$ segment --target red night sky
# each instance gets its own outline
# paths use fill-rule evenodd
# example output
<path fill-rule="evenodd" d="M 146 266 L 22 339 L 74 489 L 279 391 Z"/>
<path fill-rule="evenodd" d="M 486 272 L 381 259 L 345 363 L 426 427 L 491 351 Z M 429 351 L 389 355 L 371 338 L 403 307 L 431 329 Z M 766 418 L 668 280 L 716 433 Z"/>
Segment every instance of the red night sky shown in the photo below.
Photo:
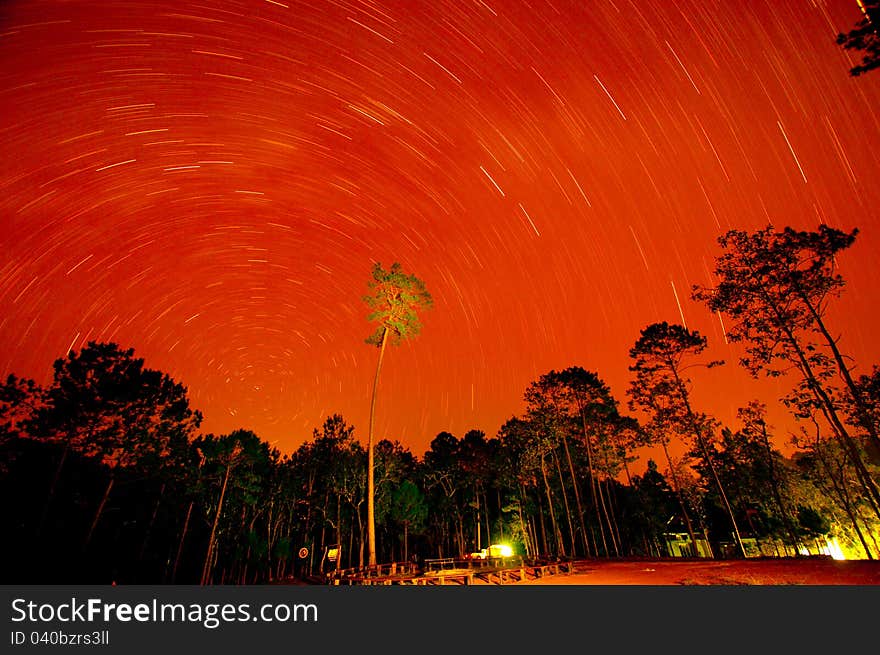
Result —
<path fill-rule="evenodd" d="M 718 234 L 732 228 L 833 226 L 862 232 L 840 263 L 848 285 L 831 321 L 862 373 L 880 359 L 876 330 L 880 302 L 878 162 L 880 73 L 849 77 L 856 58 L 834 42 L 861 17 L 856 1 L 486 1 L 103 0 L 4 2 L 0 12 L 0 370 L 48 382 L 53 360 L 91 340 L 116 341 L 186 385 L 210 432 L 249 428 L 284 451 L 295 449 L 329 413 L 341 412 L 364 440 L 377 351 L 363 342 L 371 332 L 362 300 L 373 261 L 398 262 L 424 280 L 435 301 L 418 338 L 388 352 L 380 386 L 376 432 L 422 453 L 437 432 L 480 428 L 490 435 L 521 407 L 522 391 L 541 373 L 575 364 L 598 372 L 622 400 L 630 376 L 628 352 L 643 326 L 662 319 L 700 330 L 729 365 L 697 375 L 694 403 L 726 422 L 752 397 L 773 403 L 790 384 L 754 382 L 737 367 L 738 351 L 725 344 L 719 318 L 688 298 L 691 285 L 709 283 Z M 775 404 L 770 414 L 781 427 L 785 412 Z"/>

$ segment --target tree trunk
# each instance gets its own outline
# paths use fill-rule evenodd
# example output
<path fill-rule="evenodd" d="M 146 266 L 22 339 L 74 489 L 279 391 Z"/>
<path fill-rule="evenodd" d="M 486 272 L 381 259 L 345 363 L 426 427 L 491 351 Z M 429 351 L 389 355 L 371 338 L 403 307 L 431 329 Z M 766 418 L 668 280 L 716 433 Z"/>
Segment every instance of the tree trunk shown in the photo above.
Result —
<path fill-rule="evenodd" d="M 194 502 L 192 499 L 189 503 L 184 522 L 171 574 L 171 584 L 175 584 L 177 572 L 185 540 L 187 533 Z"/>
<path fill-rule="evenodd" d="M 554 449 L 551 454 L 556 465 L 557 474 L 559 478 L 560 482 L 561 491 L 563 498 L 567 521 L 568 524 L 572 556 L 574 556 L 576 552 L 576 540 L 567 493 L 565 489 L 565 482 L 563 476 L 560 462 Z"/>
<path fill-rule="evenodd" d="M 368 509 L 367 513 L 369 552 L 369 566 L 376 566 L 375 519 L 374 504 L 375 500 L 374 477 L 374 426 L 376 398 L 380 371 L 388 337 L 388 329 L 383 327 L 383 333 L 373 388 L 370 413 L 368 447 L 368 473 L 367 477 L 368 495 Z"/>
<path fill-rule="evenodd" d="M 341 498 L 339 494 L 336 494 L 337 500 L 337 510 L 336 533 L 337 556 L 335 562 L 335 569 L 342 569 L 342 540 L 341 527 L 342 523 L 341 510 Z"/>
<path fill-rule="evenodd" d="M 590 481 L 591 495 L 597 520 L 600 530 L 600 534 L 605 555 L 607 558 L 609 555 L 606 537 L 599 505 L 596 483 L 596 478 L 595 469 L 593 461 L 592 445 L 587 428 L 585 413 L 583 409 L 581 400 L 578 398 L 579 411 L 582 421 L 582 428 L 587 452 L 588 466 L 590 477 Z"/>
<path fill-rule="evenodd" d="M 464 535 L 464 522 L 463 517 L 461 511 L 458 515 L 457 529 L 458 547 L 458 554 L 459 558 L 463 558 L 466 552 L 466 547 Z"/>
<path fill-rule="evenodd" d="M 208 542 L 208 546 L 200 582 L 201 586 L 209 584 L 210 571 L 212 567 L 212 556 L 214 553 L 214 543 L 217 529 L 222 510 L 223 503 L 228 483 L 233 462 L 232 454 L 227 464 L 218 504 Z"/>
<path fill-rule="evenodd" d="M 840 479 L 835 474 L 830 463 L 821 453 L 819 444 L 817 443 L 816 453 L 837 496 L 840 505 L 849 518 L 855 532 L 860 541 L 868 559 L 873 559 L 871 552 L 860 528 L 854 512 L 849 494 L 846 489 L 846 481 L 844 471 L 844 465 L 842 462 L 836 467 L 840 474 Z"/>
<path fill-rule="evenodd" d="M 60 479 L 62 470 L 71 447 L 71 439 L 68 435 L 62 453 L 50 484 L 46 500 L 43 507 L 40 518 L 37 524 L 35 532 L 35 537 L 39 537 L 41 533 L 48 515 L 49 509 L 54 496 L 57 485 Z"/>
<path fill-rule="evenodd" d="M 767 451 L 768 461 L 768 473 L 770 478 L 771 488 L 775 501 L 779 509 L 784 526 L 794 548 L 797 554 L 799 542 L 786 507 L 785 508 L 779 488 L 779 482 L 776 476 L 773 461 L 772 449 L 767 431 L 766 425 L 761 419 L 762 434 L 764 445 Z"/>
<path fill-rule="evenodd" d="M 619 557 L 620 553 L 618 543 L 618 539 L 615 535 L 615 527 L 613 523 L 613 511 L 609 510 L 610 502 L 610 497 L 607 502 L 605 496 L 607 495 L 603 490 L 603 486 L 602 481 L 598 481 L 597 484 L 602 511 L 608 526 L 608 530 L 611 540 L 615 555 L 615 557 Z"/>
<path fill-rule="evenodd" d="M 707 447 L 701 436 L 699 438 L 702 449 L 709 465 L 710 470 L 731 522 L 737 545 L 743 558 L 747 557 L 738 526 L 730 503 L 725 492 Z"/>
<path fill-rule="evenodd" d="M 540 466 L 548 504 L 548 510 L 550 514 L 552 527 L 557 548 L 555 554 L 565 556 L 565 550 L 560 529 L 557 523 L 553 506 L 551 491 L 547 477 L 544 456 L 541 452 L 540 459 Z"/>
<path fill-rule="evenodd" d="M 868 534 L 873 544 L 875 552 L 880 556 L 880 544 L 878 544 L 874 531 L 870 531 L 870 524 L 858 510 L 857 511 L 859 517 L 868 529 Z"/>
<path fill-rule="evenodd" d="M 877 427 L 870 418 L 870 414 L 845 362 L 844 358 L 837 345 L 837 341 L 829 333 L 817 308 L 810 302 L 805 293 L 801 290 L 800 295 L 809 309 L 821 333 L 825 338 L 831 350 L 840 374 L 849 390 L 857 409 L 857 413 L 869 435 L 869 439 L 875 451 L 876 456 L 880 457 L 880 435 L 878 435 Z"/>
<path fill-rule="evenodd" d="M 167 484 L 163 481 L 160 487 L 158 497 L 156 502 L 140 548 L 137 560 L 138 563 L 142 562 L 152 530 L 154 526 L 160 505 L 163 498 L 166 485 Z"/>
<path fill-rule="evenodd" d="M 347 550 L 347 568 L 353 568 L 354 539 L 354 521 L 350 520 L 348 549 Z"/>
<path fill-rule="evenodd" d="M 661 443 L 669 467 L 675 490 L 686 526 L 694 550 L 693 557 L 699 557 L 699 552 L 697 546 L 697 542 L 690 517 L 688 513 L 682 496 L 677 474 L 670 458 L 665 440 Z"/>
<path fill-rule="evenodd" d="M 359 537 L 359 544 L 358 567 L 360 570 L 364 570 L 364 556 L 365 544 L 363 523 L 358 506 L 357 513 Z"/>
<path fill-rule="evenodd" d="M 640 487 L 635 489 L 638 500 L 638 512 L 643 524 L 641 530 L 646 552 L 650 555 L 652 548 L 656 548 L 658 558 L 659 554 L 658 540 L 654 531 L 653 524 L 647 518 L 646 508 L 643 495 Z M 632 479 L 625 456 L 624 455 L 623 462 L 624 469 L 626 476 L 628 485 L 631 489 L 634 488 Z M 645 531 L 645 527 L 649 527 L 651 534 L 651 545 L 648 547 L 648 536 Z"/>
<path fill-rule="evenodd" d="M 404 520 L 404 545 L 403 562 L 409 562 L 408 547 L 408 522 Z"/>
<path fill-rule="evenodd" d="M 589 557 L 590 553 L 589 544 L 586 534 L 586 530 L 584 522 L 584 512 L 580 495 L 578 479 L 575 473 L 574 467 L 566 437 L 563 431 L 562 438 L 563 444 L 569 471 L 572 481 L 581 536 L 585 551 L 585 555 Z"/>
<path fill-rule="evenodd" d="M 525 554 L 527 558 L 531 557 L 533 550 L 530 546 L 530 541 L 531 537 L 527 528 L 523 517 L 524 495 L 521 483 L 520 486 L 520 501 L 517 506 L 517 511 L 524 544 Z"/>
<path fill-rule="evenodd" d="M 546 532 L 546 524 L 544 516 L 543 504 L 541 502 L 540 493 L 535 493 L 538 501 L 538 507 L 539 513 L 538 518 L 540 522 L 541 536 L 542 548 L 536 549 L 536 554 L 539 552 L 545 556 L 549 556 L 549 544 Z"/>
<path fill-rule="evenodd" d="M 696 438 L 728 514 L 734 533 L 736 542 L 743 558 L 747 557 L 733 511 L 719 477 L 700 426 L 690 405 L 687 389 L 679 376 L 677 368 L 670 364 L 669 369 L 673 375 L 686 410 L 694 434 Z"/>
<path fill-rule="evenodd" d="M 609 528 L 615 547 L 615 551 L 620 555 L 624 548 L 623 541 L 621 537 L 617 518 L 616 495 L 614 488 L 613 481 L 608 471 L 613 470 L 606 450 L 604 455 L 605 471 L 605 495 L 607 498 L 607 512 L 609 519 Z M 624 466 L 625 464 L 625 454 L 624 456 Z"/>
<path fill-rule="evenodd" d="M 497 501 L 499 522 L 500 540 L 501 543 L 504 543 L 504 512 L 503 510 L 501 493 L 500 489 L 496 487 L 496 495 Z"/>
<path fill-rule="evenodd" d="M 266 523 L 266 569 L 268 573 L 268 581 L 272 581 L 274 573 L 273 568 L 272 554 L 274 541 L 274 535 L 277 529 L 277 527 L 273 521 L 274 507 L 274 499 L 270 504 L 267 516 Z"/>
<path fill-rule="evenodd" d="M 831 426 L 834 433 L 849 452 L 863 488 L 869 493 L 875 513 L 880 519 L 880 491 L 865 466 L 857 446 L 840 419 L 833 401 L 819 382 L 805 353 L 800 343 L 785 318 L 781 310 L 772 300 L 769 294 L 762 288 L 762 298 L 775 317 L 776 321 L 784 336 L 787 343 L 795 355 L 795 364 L 807 383 L 810 390 L 819 403 L 822 412 Z"/>
<path fill-rule="evenodd" d="M 838 487 L 838 484 L 831 475 L 832 483 L 835 487 L 844 510 L 848 516 L 862 546 L 868 560 L 874 559 L 863 533 L 858 524 L 858 519 L 853 511 L 850 499 L 844 489 Z"/>
<path fill-rule="evenodd" d="M 100 519 L 115 481 L 115 468 L 111 473 L 110 479 L 99 504 L 94 517 L 82 546 L 83 550 L 87 549 L 89 545 L 96 527 Z"/>
<path fill-rule="evenodd" d="M 488 499 L 488 491 L 483 491 L 483 505 L 485 509 L 485 517 L 486 537 L 487 547 L 492 545 L 493 542 L 491 534 L 491 523 L 489 506 Z"/>
<path fill-rule="evenodd" d="M 818 382 L 814 382 L 809 385 L 814 395 L 820 402 L 820 410 L 831 426 L 833 432 L 850 456 L 860 483 L 867 494 L 869 502 L 876 515 L 880 518 L 880 493 L 871 475 L 867 470 L 861 457 L 858 447 L 837 415 L 832 400 L 823 389 L 818 386 Z"/>
<path fill-rule="evenodd" d="M 476 542 L 475 547 L 476 552 L 481 550 L 481 504 L 478 490 L 478 486 L 475 482 L 474 487 L 474 497 L 476 505 L 475 526 L 475 538 Z"/>
<path fill-rule="evenodd" d="M 611 515 L 608 508 L 609 504 L 606 500 L 606 494 L 604 490 L 603 480 L 597 480 L 596 484 L 598 492 L 599 501 L 602 512 L 602 516 L 605 520 L 608 530 L 608 538 L 609 536 L 614 551 L 615 557 L 619 557 L 619 553 L 618 544 L 614 533 L 614 529 L 612 523 Z M 610 552 L 608 554 L 610 557 Z"/>

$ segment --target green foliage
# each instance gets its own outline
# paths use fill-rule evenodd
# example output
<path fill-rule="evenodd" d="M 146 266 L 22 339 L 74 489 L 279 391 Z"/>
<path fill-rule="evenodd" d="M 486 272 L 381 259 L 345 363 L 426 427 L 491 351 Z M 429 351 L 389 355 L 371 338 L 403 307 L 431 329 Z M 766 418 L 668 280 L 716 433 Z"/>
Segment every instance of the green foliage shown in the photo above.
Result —
<path fill-rule="evenodd" d="M 839 254 L 854 243 L 858 229 L 847 233 L 821 224 L 816 231 L 776 230 L 771 226 L 753 233 L 732 230 L 718 239 L 724 252 L 716 259 L 715 272 L 720 282 L 713 288 L 695 287 L 693 296 L 714 311 L 725 312 L 733 319 L 727 332 L 731 341 L 743 344 L 746 352 L 740 363 L 753 375 L 781 376 L 794 369 L 800 378 L 783 400 L 797 418 L 814 426 L 819 437 L 806 447 L 833 452 L 823 441 L 832 436 L 844 450 L 844 457 L 826 462 L 827 474 L 834 478 L 838 500 L 850 509 L 854 501 L 848 496 L 866 493 L 871 497 L 873 512 L 880 519 L 880 490 L 867 465 L 865 446 L 870 446 L 880 458 L 880 426 L 877 421 L 876 405 L 872 402 L 870 377 L 855 381 L 851 374 L 852 365 L 841 351 L 838 337 L 824 324 L 829 302 L 842 293 L 844 282 L 836 267 Z M 851 435 L 847 422 L 867 432 L 866 439 Z M 830 435 L 825 435 L 822 425 L 830 426 Z"/>
<path fill-rule="evenodd" d="M 369 555 L 369 565 L 376 565 L 376 518 L 375 503 L 376 499 L 374 438 L 373 431 L 378 380 L 386 344 L 390 339 L 391 345 L 398 345 L 402 340 L 416 336 L 422 328 L 417 311 L 432 307 L 432 300 L 422 281 L 413 275 L 404 274 L 399 263 L 394 263 L 387 272 L 377 261 L 372 270 L 372 279 L 368 284 L 371 294 L 364 297 L 364 301 L 372 311 L 367 319 L 378 323 L 374 333 L 366 339 L 366 343 L 380 347 L 370 411 L 368 442 L 367 487 L 367 520 Z M 388 507 L 380 507 L 380 512 L 386 512 Z"/>
<path fill-rule="evenodd" d="M 389 517 L 395 489 L 406 479 L 412 476 L 415 465 L 414 458 L 407 448 L 398 442 L 384 439 L 376 443 L 375 454 L 376 460 L 375 481 L 377 505 L 376 516 L 377 522 L 382 523 Z"/>
<path fill-rule="evenodd" d="M 815 423 L 812 434 L 805 427 L 793 441 L 799 450 L 793 458 L 801 477 L 799 487 L 790 489 L 790 497 L 795 506 L 809 510 L 804 514 L 808 520 L 800 522 L 810 537 L 829 533 L 841 536 L 856 552 L 861 551 L 867 554 L 873 547 L 876 554 L 876 546 L 868 535 L 876 533 L 880 524 L 873 511 L 873 504 L 858 480 L 858 474 L 852 466 L 851 452 L 838 440 L 825 437 Z M 821 530 L 817 531 L 809 519 L 815 514 L 822 518 Z M 875 468 L 873 475 L 878 475 Z"/>
<path fill-rule="evenodd" d="M 430 505 L 429 520 L 436 539 L 442 543 L 449 534 L 455 534 L 468 502 L 464 498 L 468 486 L 459 461 L 460 442 L 453 434 L 444 431 L 438 434 L 431 442 L 429 450 L 424 454 L 424 483 Z"/>
<path fill-rule="evenodd" d="M 516 417 L 512 417 L 501 426 L 498 433 L 499 445 L 498 469 L 496 473 L 505 486 L 515 489 L 520 485 L 532 488 L 536 483 L 536 472 L 538 468 L 538 451 L 534 446 L 534 429 L 529 421 Z"/>
<path fill-rule="evenodd" d="M 712 533 L 731 534 L 720 518 L 720 500 L 761 535 L 835 535 L 865 552 L 875 548 L 874 500 L 865 481 L 877 476 L 877 467 L 855 468 L 866 439 L 880 422 L 880 367 L 843 387 L 839 353 L 829 343 L 820 318 L 844 286 L 835 259 L 857 236 L 822 226 L 815 233 L 767 228 L 752 234 L 732 230 L 719 240 L 725 251 L 717 261 L 718 287 L 694 290 L 694 298 L 731 315 L 730 338 L 745 347 L 744 365 L 754 374 L 777 375 L 798 366 L 805 379 L 786 399 L 806 425 L 793 461 L 772 448 L 762 405 L 752 404 L 740 411 L 741 429 L 716 432 L 715 421 L 690 407 L 690 367 L 718 365 L 704 360 L 707 339 L 683 326 L 657 322 L 644 328 L 631 351 L 629 407 L 646 415 L 645 425 L 620 413 L 619 403 L 598 373 L 576 366 L 544 374 L 526 388 L 524 415 L 504 422 L 494 439 L 472 429 L 461 439 L 442 431 L 421 459 L 395 440 L 382 439 L 372 448 L 379 527 L 377 547 L 381 562 L 399 555 L 402 531 L 420 556 L 456 556 L 491 543 L 517 541 L 529 556 L 656 554 L 661 551 L 662 535 L 681 517 L 691 533 L 708 526 Z M 341 544 L 341 567 L 363 565 L 368 532 L 368 450 L 355 439 L 355 429 L 334 413 L 295 452 L 284 456 L 249 430 L 195 436 L 202 416 L 190 408 L 185 388 L 115 344 L 92 344 L 55 362 L 53 381 L 45 388 L 12 375 L 0 387 L 0 491 L 13 537 L 0 543 L 0 561 L 45 572 L 46 582 L 195 582 L 204 565 L 205 581 L 237 585 L 319 573 L 321 551 L 329 544 Z M 394 264 L 388 272 L 376 263 L 366 300 L 377 328 L 369 344 L 397 343 L 420 332 L 419 311 L 432 305 L 423 283 Z M 627 486 L 620 482 L 635 447 L 667 444 L 670 438 L 696 439 L 690 459 L 669 460 L 670 485 L 653 462 Z M 854 429 L 856 449 L 820 423 L 837 410 Z M 55 552 L 54 544 L 77 542 L 91 522 L 92 553 Z"/>
<path fill-rule="evenodd" d="M 800 506 L 797 510 L 797 517 L 799 525 L 806 534 L 810 536 L 820 536 L 827 535 L 831 530 L 831 526 L 828 520 L 813 508 Z"/>
<path fill-rule="evenodd" d="M 428 512 L 428 505 L 424 495 L 415 483 L 409 480 L 403 480 L 392 493 L 391 512 L 391 519 L 401 525 L 406 525 L 407 531 L 413 534 L 419 534 L 424 530 Z"/>
<path fill-rule="evenodd" d="M 724 486 L 734 499 L 739 515 L 745 519 L 755 536 L 771 535 L 787 542 L 794 549 L 798 541 L 791 516 L 791 499 L 794 495 L 793 489 L 798 484 L 796 472 L 790 462 L 772 445 L 770 428 L 765 421 L 766 407 L 757 401 L 753 401 L 736 412 L 743 426 L 735 432 L 728 428 L 722 430 L 720 440 L 711 450 L 715 468 Z M 702 465 L 696 468 L 703 475 L 707 475 L 706 466 Z"/>
<path fill-rule="evenodd" d="M 395 263 L 386 271 L 378 261 L 372 269 L 372 278 L 368 284 L 370 294 L 362 298 L 371 311 L 368 317 L 369 321 L 378 323 L 376 330 L 366 341 L 370 345 L 380 346 L 387 330 L 392 345 L 398 345 L 402 340 L 414 337 L 420 332 L 421 326 L 418 311 L 431 308 L 433 301 L 422 280 L 413 275 L 404 273 L 399 263 Z"/>

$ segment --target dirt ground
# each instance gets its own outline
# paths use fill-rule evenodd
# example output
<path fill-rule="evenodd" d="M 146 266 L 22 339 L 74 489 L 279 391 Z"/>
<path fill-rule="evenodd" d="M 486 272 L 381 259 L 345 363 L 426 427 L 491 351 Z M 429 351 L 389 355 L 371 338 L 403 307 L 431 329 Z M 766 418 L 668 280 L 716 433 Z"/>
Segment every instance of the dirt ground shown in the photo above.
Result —
<path fill-rule="evenodd" d="M 578 567 L 581 572 L 569 575 L 562 574 L 520 583 L 546 585 L 880 585 L 880 561 L 839 561 L 821 558 L 783 559 L 769 558 L 765 559 L 731 560 L 657 560 L 591 561 Z"/>

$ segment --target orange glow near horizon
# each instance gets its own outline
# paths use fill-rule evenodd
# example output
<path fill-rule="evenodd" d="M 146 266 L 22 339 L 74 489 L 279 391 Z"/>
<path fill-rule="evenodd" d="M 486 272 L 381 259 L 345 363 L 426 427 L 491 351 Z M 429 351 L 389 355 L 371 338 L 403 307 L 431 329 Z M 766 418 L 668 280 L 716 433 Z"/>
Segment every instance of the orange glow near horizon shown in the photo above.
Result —
<path fill-rule="evenodd" d="M 420 456 L 437 433 L 480 429 L 493 437 L 503 421 L 522 410 L 522 392 L 541 373 L 574 365 L 597 371 L 624 403 L 631 345 L 649 322 L 682 322 L 708 336 L 712 357 L 726 359 L 727 366 L 695 374 L 694 405 L 736 428 L 735 410 L 755 397 L 767 402 L 781 448 L 792 425 L 777 401 L 789 382 L 752 381 L 736 364 L 740 351 L 723 339 L 722 319 L 689 299 L 692 284 L 710 284 L 717 237 L 726 230 L 828 225 L 861 231 L 854 246 L 840 257 L 847 291 L 832 307 L 831 323 L 862 374 L 879 361 L 880 241 L 879 73 L 849 77 L 854 59 L 834 42 L 860 18 L 856 2 L 751 1 L 710 6 L 698 1 L 505 3 L 488 1 L 268 2 L 264 0 L 72 2 L 7 2 L 0 11 L 0 146 L 0 371 L 49 381 L 53 360 L 91 340 L 115 341 L 186 385 L 208 432 L 248 428 L 288 453 L 334 412 L 343 414 L 364 441 L 377 351 L 363 342 L 371 332 L 363 297 L 373 262 L 398 262 L 425 282 L 435 301 L 418 338 L 386 353 L 377 406 L 376 435 L 399 440 Z"/>

